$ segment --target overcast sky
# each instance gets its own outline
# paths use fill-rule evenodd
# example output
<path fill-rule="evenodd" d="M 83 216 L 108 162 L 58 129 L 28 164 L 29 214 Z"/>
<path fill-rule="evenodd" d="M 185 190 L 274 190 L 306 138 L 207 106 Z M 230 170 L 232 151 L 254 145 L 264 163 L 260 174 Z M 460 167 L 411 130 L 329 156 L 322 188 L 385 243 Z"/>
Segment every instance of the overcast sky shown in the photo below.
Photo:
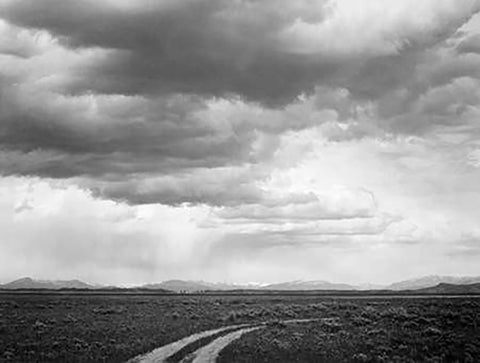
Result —
<path fill-rule="evenodd" d="M 175 278 L 233 282 L 269 282 L 300 279 L 318 279 L 351 283 L 382 283 L 429 274 L 480 275 L 480 0 L 0 0 L 0 283 L 23 276 L 59 279 L 79 278 L 93 283 L 136 284 Z"/>

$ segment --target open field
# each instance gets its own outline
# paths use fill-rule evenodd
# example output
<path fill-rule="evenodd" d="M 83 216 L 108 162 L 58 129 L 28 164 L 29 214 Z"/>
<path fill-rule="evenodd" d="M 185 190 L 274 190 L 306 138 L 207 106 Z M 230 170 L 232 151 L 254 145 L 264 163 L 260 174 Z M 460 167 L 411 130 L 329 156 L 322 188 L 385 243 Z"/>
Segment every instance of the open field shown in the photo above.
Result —
<path fill-rule="evenodd" d="M 480 356 L 480 299 L 473 297 L 443 298 L 435 297 L 363 297 L 294 296 L 160 295 L 33 295 L 1 294 L 0 299 L 0 361 L 115 362 L 124 361 L 195 333 L 227 326 L 246 324 L 250 327 L 267 322 L 258 329 L 252 329 L 224 348 L 219 355 L 219 362 L 286 361 L 330 362 L 335 361 L 370 362 L 388 361 L 477 362 Z M 168 361 L 180 361 L 196 350 L 233 331 L 228 329 L 192 342 L 170 357 Z M 312 321 L 295 324 L 283 323 L 297 319 L 313 319 Z"/>

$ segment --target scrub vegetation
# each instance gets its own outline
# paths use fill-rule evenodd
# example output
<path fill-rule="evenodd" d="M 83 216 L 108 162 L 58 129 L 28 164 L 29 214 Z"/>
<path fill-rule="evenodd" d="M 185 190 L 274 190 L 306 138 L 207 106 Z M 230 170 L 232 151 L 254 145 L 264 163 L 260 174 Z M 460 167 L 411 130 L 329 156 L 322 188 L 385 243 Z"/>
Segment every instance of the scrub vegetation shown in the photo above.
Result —
<path fill-rule="evenodd" d="M 372 298 L 335 298 L 315 295 L 275 296 L 244 295 L 240 296 L 190 295 L 67 295 L 49 294 L 35 295 L 1 294 L 0 299 L 0 361 L 105 362 L 125 361 L 133 357 L 197 332 L 234 324 L 268 322 L 264 328 L 245 335 L 224 349 L 218 358 L 222 362 L 250 362 L 254 361 L 285 362 L 303 361 L 318 362 L 324 361 L 375 362 L 391 361 L 474 362 L 480 355 L 480 298 L 396 298 L 388 297 Z M 281 320 L 309 318 L 317 320 L 302 324 L 283 324 Z M 190 347 L 170 360 L 179 361 L 195 347 Z"/>

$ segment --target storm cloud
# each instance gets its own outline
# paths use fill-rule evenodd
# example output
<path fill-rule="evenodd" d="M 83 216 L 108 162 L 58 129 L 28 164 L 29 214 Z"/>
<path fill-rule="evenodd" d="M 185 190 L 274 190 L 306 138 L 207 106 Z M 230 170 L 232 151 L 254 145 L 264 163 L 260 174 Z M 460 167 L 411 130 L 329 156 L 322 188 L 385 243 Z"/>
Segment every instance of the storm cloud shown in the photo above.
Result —
<path fill-rule="evenodd" d="M 200 252 L 209 262 L 233 248 L 246 251 L 268 249 L 272 246 L 341 246 L 352 251 L 359 246 L 382 245 L 392 242 L 425 248 L 421 241 L 442 241 L 442 251 L 449 251 L 445 239 L 460 241 L 463 235 L 478 235 L 473 229 L 476 213 L 471 211 L 478 198 L 480 120 L 480 0 L 365 0 L 234 0 L 159 0 L 0 0 L 0 176 L 7 184 L 58 183 L 80 189 L 92 205 L 107 203 L 110 209 L 155 210 L 153 219 L 172 214 L 206 212 L 194 223 L 208 235 Z M 155 247 L 154 236 L 139 231 L 131 232 L 113 230 L 111 240 L 118 240 L 118 264 L 144 266 L 154 276 L 157 259 L 146 258 Z M 128 262 L 129 239 L 138 240 L 141 252 Z M 29 212 L 29 200 L 16 206 L 9 218 Z M 94 223 L 96 216 L 83 216 L 103 236 L 108 228 Z M 32 192 L 22 188 L 18 197 L 21 201 Z M 50 215 L 49 228 L 62 221 Z M 17 237 L 29 245 L 31 238 L 21 233 Z M 194 249 L 189 242 L 180 255 Z M 105 251 L 112 246 L 106 236 Z M 59 229 L 57 240 L 66 234 Z"/>

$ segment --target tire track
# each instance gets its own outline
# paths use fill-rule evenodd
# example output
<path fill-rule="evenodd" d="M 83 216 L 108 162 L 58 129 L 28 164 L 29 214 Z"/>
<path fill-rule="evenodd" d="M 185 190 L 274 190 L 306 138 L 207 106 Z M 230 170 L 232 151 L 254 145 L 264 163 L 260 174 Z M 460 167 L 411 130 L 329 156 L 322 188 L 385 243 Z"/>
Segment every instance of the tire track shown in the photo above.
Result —
<path fill-rule="evenodd" d="M 218 355 L 225 347 L 245 334 L 268 326 L 269 322 L 259 322 L 261 323 L 238 324 L 201 332 L 193 334 L 182 339 L 171 343 L 156 349 L 148 353 L 130 359 L 127 363 L 159 363 L 166 362 L 167 359 L 186 347 L 201 339 L 210 337 L 219 334 L 223 332 L 227 332 L 227 334 L 220 336 L 204 346 L 196 350 L 183 359 L 181 363 L 198 363 L 215 362 Z M 274 322 L 286 324 L 291 324 L 315 321 L 322 319 L 290 319 L 288 320 L 279 320 Z"/>
<path fill-rule="evenodd" d="M 187 346 L 200 339 L 208 337 L 226 331 L 238 328 L 242 328 L 247 326 L 251 326 L 253 324 L 239 324 L 237 325 L 233 325 L 211 330 L 193 334 L 180 340 L 174 342 L 161 347 L 143 355 L 132 358 L 126 363 L 158 363 L 165 362 L 167 358 L 168 358 Z"/>
<path fill-rule="evenodd" d="M 268 327 L 268 323 L 264 322 L 257 326 L 253 326 L 243 328 L 222 336 L 194 352 L 181 361 L 181 363 L 215 363 L 220 352 L 226 347 L 234 341 L 240 338 L 245 334 Z M 280 320 L 279 323 L 288 324 L 302 323 L 307 322 L 316 321 L 320 319 L 292 319 L 288 320 Z"/>
<path fill-rule="evenodd" d="M 183 363 L 214 363 L 216 360 L 220 352 L 227 346 L 234 341 L 238 339 L 243 335 L 250 332 L 257 330 L 262 329 L 266 327 L 266 325 L 260 326 L 245 328 L 238 330 L 220 337 L 203 347 L 199 349 L 180 362 Z"/>

